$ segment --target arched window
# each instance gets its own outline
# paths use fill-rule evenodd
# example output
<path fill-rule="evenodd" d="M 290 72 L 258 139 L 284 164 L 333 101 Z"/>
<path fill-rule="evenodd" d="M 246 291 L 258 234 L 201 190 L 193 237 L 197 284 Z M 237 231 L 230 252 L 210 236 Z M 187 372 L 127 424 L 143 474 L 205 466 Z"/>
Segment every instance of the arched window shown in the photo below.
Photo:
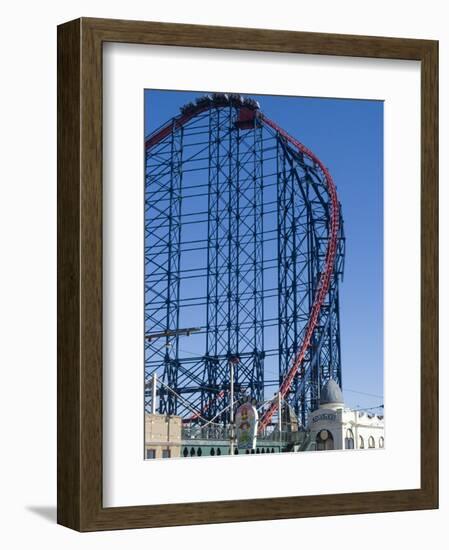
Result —
<path fill-rule="evenodd" d="M 327 450 L 334 450 L 334 442 L 332 434 L 330 431 L 323 429 L 317 434 L 316 439 L 316 450 L 320 451 Z"/>
<path fill-rule="evenodd" d="M 370 435 L 368 443 L 369 448 L 375 448 L 375 441 L 372 435 L 371 437 Z"/>
<path fill-rule="evenodd" d="M 359 448 L 364 450 L 365 446 L 364 440 L 362 436 L 359 436 Z"/>
<path fill-rule="evenodd" d="M 351 429 L 347 429 L 346 431 L 345 444 L 345 449 L 354 449 L 354 437 L 353 433 Z"/>
<path fill-rule="evenodd" d="M 384 448 L 384 438 L 382 435 L 379 439 L 379 446 L 380 448 Z"/>

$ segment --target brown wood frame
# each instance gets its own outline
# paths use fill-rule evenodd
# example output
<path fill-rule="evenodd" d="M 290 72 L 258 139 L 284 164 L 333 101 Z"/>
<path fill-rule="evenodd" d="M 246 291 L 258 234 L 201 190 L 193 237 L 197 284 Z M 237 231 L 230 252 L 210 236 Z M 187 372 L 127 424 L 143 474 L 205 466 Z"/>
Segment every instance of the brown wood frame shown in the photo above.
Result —
<path fill-rule="evenodd" d="M 58 26 L 58 515 L 58 523 L 80 531 L 200 524 L 438 508 L 438 261 L 438 42 L 426 40 L 357 36 L 115 20 L 83 18 Z M 253 500 L 104 508 L 102 503 L 102 42 L 121 42 L 149 44 L 412 60 L 421 60 L 421 164 L 421 417 L 427 421 L 421 425 L 421 489 L 258 499 Z"/>

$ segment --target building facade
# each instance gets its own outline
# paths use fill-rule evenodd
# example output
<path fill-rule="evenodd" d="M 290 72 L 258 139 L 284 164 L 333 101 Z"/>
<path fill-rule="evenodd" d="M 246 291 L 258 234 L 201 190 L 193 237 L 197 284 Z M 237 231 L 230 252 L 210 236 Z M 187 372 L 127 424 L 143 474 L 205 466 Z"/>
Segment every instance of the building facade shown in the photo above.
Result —
<path fill-rule="evenodd" d="M 343 396 L 338 384 L 333 380 L 329 380 L 323 388 L 321 395 L 319 408 L 311 414 L 308 421 L 309 439 L 310 443 L 307 450 L 367 449 L 374 448 L 383 448 L 385 443 L 384 432 L 384 416 L 345 408 Z"/>
<path fill-rule="evenodd" d="M 166 458 L 181 457 L 181 444 L 182 422 L 181 417 L 175 416 L 145 413 L 145 459 Z"/>

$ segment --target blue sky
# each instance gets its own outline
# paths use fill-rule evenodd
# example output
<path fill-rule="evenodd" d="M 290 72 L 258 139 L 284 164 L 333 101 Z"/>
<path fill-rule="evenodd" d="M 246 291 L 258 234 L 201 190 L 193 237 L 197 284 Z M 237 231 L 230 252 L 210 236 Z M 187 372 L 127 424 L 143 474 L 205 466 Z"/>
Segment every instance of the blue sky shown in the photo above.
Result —
<path fill-rule="evenodd" d="M 346 404 L 352 407 L 373 407 L 383 404 L 383 101 L 250 95 L 259 101 L 263 112 L 313 151 L 329 169 L 336 183 L 344 218 L 347 243 L 344 280 L 340 286 L 340 308 L 343 388 Z M 179 113 L 179 107 L 205 93 L 147 90 L 145 94 L 145 131 L 146 135 Z"/>

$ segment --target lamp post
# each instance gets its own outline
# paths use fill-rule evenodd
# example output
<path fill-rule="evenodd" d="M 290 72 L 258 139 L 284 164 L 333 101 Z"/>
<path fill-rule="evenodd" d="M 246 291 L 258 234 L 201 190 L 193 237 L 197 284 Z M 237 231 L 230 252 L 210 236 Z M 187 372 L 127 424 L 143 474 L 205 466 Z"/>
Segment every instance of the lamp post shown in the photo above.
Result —
<path fill-rule="evenodd" d="M 234 453 L 234 365 L 232 357 L 229 362 L 230 370 L 230 454 L 233 455 Z"/>
<path fill-rule="evenodd" d="M 235 425 L 234 408 L 234 365 L 239 363 L 239 357 L 235 355 L 229 357 L 230 381 L 230 454 L 233 455 L 235 448 Z"/>
<path fill-rule="evenodd" d="M 197 327 L 191 327 L 189 328 L 172 329 L 167 329 L 163 331 L 159 332 L 150 333 L 145 335 L 145 338 L 150 341 L 154 339 L 167 337 L 165 338 L 180 336 L 189 336 L 193 333 L 197 333 L 201 331 L 201 329 Z"/>
<path fill-rule="evenodd" d="M 280 390 L 278 393 L 278 423 L 279 435 L 280 440 L 281 442 L 282 423 L 282 398 Z"/>

